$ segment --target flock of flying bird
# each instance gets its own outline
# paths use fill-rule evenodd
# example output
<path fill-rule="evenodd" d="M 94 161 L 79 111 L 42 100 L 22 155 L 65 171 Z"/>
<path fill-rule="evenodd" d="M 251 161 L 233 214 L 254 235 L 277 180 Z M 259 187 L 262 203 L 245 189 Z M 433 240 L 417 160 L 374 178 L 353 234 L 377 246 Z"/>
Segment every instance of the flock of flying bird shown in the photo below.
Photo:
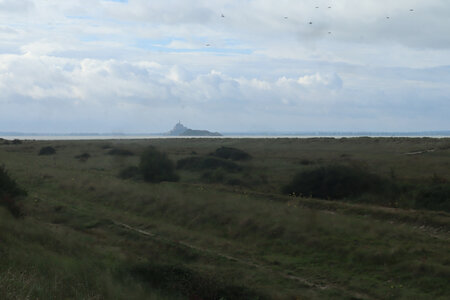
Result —
<path fill-rule="evenodd" d="M 222 12 L 221 17 L 221 18 L 225 18 L 225 16 Z M 414 9 L 410 8 L 412 9 L 409 9 L 410 12 L 414 12 Z M 205 45 L 208 47 L 209 47 L 212 45 L 208 43 L 208 44 Z M 311 21 L 310 20 L 309 25 L 311 25 L 314 23 Z M 317 6 L 314 8 L 318 9 L 321 7 Z M 286 16 L 284 16 L 284 19 L 288 19 L 288 17 Z M 390 17 L 388 16 L 386 16 L 386 19 L 390 19 Z M 328 9 L 330 9 L 333 7 L 329 6 L 328 5 Z M 328 30 L 328 34 L 330 34 L 333 32 L 329 31 Z"/>

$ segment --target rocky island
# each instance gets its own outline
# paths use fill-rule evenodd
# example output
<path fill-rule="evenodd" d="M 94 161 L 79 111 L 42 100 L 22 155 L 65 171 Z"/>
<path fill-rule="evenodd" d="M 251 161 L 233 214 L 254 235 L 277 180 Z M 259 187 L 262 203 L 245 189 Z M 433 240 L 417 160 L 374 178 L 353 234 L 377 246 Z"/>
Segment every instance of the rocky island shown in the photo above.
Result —
<path fill-rule="evenodd" d="M 212 132 L 205 130 L 196 130 L 188 128 L 181 124 L 181 122 L 178 122 L 171 131 L 167 132 L 169 136 L 221 136 L 223 135 L 217 132 Z"/>

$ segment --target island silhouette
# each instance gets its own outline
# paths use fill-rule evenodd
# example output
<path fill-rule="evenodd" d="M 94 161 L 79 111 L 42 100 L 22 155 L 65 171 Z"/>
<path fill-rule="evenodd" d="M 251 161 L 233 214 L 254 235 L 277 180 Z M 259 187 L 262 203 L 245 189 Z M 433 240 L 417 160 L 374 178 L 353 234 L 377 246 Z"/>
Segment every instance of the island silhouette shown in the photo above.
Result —
<path fill-rule="evenodd" d="M 221 136 L 223 135 L 217 132 L 211 132 L 207 130 L 197 130 L 191 129 L 185 126 L 179 121 L 174 127 L 172 130 L 167 133 L 170 136 Z"/>

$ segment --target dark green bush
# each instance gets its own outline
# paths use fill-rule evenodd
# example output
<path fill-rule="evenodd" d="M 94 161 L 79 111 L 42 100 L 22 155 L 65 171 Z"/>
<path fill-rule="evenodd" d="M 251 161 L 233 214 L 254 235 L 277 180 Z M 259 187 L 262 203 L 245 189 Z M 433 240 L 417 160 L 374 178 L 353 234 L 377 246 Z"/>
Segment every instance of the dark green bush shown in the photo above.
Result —
<path fill-rule="evenodd" d="M 10 177 L 4 166 L 0 166 L 0 205 L 5 206 L 15 217 L 19 217 L 23 215 L 23 211 L 16 199 L 17 196 L 22 196 L 26 195 L 26 191 L 20 188 L 15 181 L 15 180 Z"/>
<path fill-rule="evenodd" d="M 435 183 L 428 186 L 423 187 L 419 188 L 415 201 L 415 208 L 419 209 L 440 210 L 450 212 L 450 183 Z"/>
<path fill-rule="evenodd" d="M 361 168 L 338 165 L 320 167 L 312 170 L 302 172 L 295 175 L 291 183 L 283 188 L 283 193 L 288 194 L 293 194 L 301 196 L 308 196 L 325 199 L 336 199 L 349 198 L 359 196 L 365 193 L 385 194 L 391 191 L 394 187 L 388 181 Z"/>
<path fill-rule="evenodd" d="M 84 154 L 76 155 L 75 158 L 77 159 L 84 162 L 85 161 L 86 161 L 92 156 L 88 153 L 82 153 Z"/>
<path fill-rule="evenodd" d="M 179 177 L 175 174 L 174 170 L 175 168 L 173 162 L 168 158 L 166 154 L 159 151 L 153 147 L 149 147 L 142 153 L 139 168 L 141 174 L 144 180 L 150 182 L 173 181 L 178 181 Z"/>
<path fill-rule="evenodd" d="M 237 172 L 243 170 L 240 166 L 233 162 L 218 158 L 214 157 L 190 157 L 179 160 L 177 163 L 177 168 L 180 169 L 192 170 L 193 171 L 212 170 L 221 168 L 224 170 L 231 172 Z"/>
<path fill-rule="evenodd" d="M 228 284 L 222 280 L 203 275 L 182 265 L 174 265 L 151 263 L 147 263 L 131 267 L 130 272 L 133 276 L 138 278 L 151 286 L 151 287 L 189 298 L 190 299 L 204 299 L 218 300 L 220 299 L 235 300 L 243 299 L 248 300 L 265 299 L 267 298 L 256 292 L 245 287 Z"/>
<path fill-rule="evenodd" d="M 17 145 L 22 144 L 22 141 L 18 139 L 15 139 L 11 142 L 13 145 Z"/>
<path fill-rule="evenodd" d="M 130 151 L 125 149 L 115 148 L 108 151 L 108 155 L 126 156 L 133 156 L 134 154 L 134 153 Z"/>
<path fill-rule="evenodd" d="M 26 195 L 26 192 L 18 186 L 15 180 L 10 177 L 5 167 L 4 166 L 0 166 L 0 195 L 3 194 L 7 194 L 14 197 L 15 196 L 19 196 Z"/>
<path fill-rule="evenodd" d="M 236 161 L 243 160 L 247 160 L 251 159 L 251 155 L 239 149 L 234 148 L 230 147 L 221 147 L 217 149 L 210 155 L 226 159 L 230 159 Z"/>
<path fill-rule="evenodd" d="M 39 154 L 40 155 L 52 155 L 56 153 L 56 152 L 55 148 L 54 148 L 50 146 L 46 146 L 48 147 L 44 147 L 40 149 Z"/>

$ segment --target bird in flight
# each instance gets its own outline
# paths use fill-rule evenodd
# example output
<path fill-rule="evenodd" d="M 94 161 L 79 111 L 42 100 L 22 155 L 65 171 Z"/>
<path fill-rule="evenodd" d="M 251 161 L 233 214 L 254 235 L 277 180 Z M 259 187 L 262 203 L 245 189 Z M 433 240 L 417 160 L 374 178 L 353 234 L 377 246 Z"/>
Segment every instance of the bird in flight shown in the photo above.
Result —
<path fill-rule="evenodd" d="M 284 19 L 288 19 L 287 15 L 286 17 L 285 15 Z"/>
<path fill-rule="evenodd" d="M 225 17 L 224 14 L 221 14 L 221 17 L 224 18 Z"/>
<path fill-rule="evenodd" d="M 209 44 L 204 45 L 207 47 L 208 47 L 211 45 Z"/>

